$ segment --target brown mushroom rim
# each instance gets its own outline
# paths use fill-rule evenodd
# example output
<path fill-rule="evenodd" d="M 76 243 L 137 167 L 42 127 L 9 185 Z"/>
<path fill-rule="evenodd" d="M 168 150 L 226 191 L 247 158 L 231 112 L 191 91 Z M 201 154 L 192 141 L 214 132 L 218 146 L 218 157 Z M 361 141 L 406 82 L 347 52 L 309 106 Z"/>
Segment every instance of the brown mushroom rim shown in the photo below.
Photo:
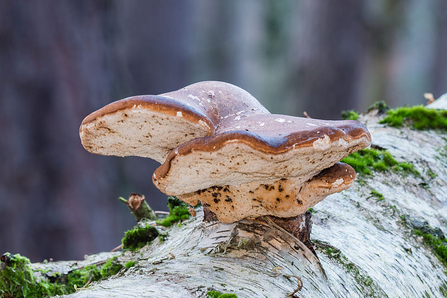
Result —
<path fill-rule="evenodd" d="M 311 181 L 319 181 L 319 188 L 331 188 L 333 183 L 338 179 L 343 178 L 343 185 L 347 185 L 347 186 L 351 185 L 354 181 L 356 176 L 356 173 L 353 167 L 347 164 L 339 162 L 328 168 L 323 170 L 318 174 L 311 179 Z"/>
<path fill-rule="evenodd" d="M 207 125 L 209 129 L 209 135 L 214 134 L 215 130 L 215 127 L 211 120 L 204 114 L 198 111 L 192 107 L 176 100 L 167 97 L 151 95 L 144 95 L 140 96 L 136 96 L 127 98 L 113 102 L 90 114 L 82 121 L 80 129 L 85 125 L 96 120 L 98 118 L 115 113 L 119 111 L 136 107 L 142 107 L 157 113 L 174 116 L 176 116 L 177 112 L 181 112 L 184 119 L 193 123 L 198 123 L 201 121 Z"/>
<path fill-rule="evenodd" d="M 337 126 L 330 126 L 318 127 L 311 130 L 303 130 L 284 135 L 277 133 L 274 135 L 270 133 L 265 134 L 243 130 L 223 132 L 210 136 L 195 139 L 180 145 L 167 156 L 166 160 L 155 172 L 156 177 L 162 179 L 168 175 L 171 167 L 171 163 L 174 158 L 190 154 L 196 151 L 209 152 L 213 152 L 217 151 L 229 143 L 239 143 L 244 144 L 262 153 L 274 155 L 282 154 L 292 150 L 308 147 L 312 147 L 314 142 L 326 135 L 330 138 L 330 144 L 342 138 L 349 143 L 358 140 L 364 139 L 364 147 L 367 147 L 371 141 L 371 137 L 364 125 L 359 122 L 351 120 L 343 121 L 323 121 L 326 123 L 337 123 Z M 318 121 L 313 119 L 301 118 L 302 119 Z"/>

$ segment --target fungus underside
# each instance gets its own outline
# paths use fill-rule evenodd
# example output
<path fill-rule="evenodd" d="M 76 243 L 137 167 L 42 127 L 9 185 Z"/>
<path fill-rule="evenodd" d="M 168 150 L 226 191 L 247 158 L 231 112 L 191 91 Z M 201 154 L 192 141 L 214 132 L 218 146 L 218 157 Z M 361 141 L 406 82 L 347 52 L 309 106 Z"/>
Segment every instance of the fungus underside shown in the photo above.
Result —
<path fill-rule="evenodd" d="M 343 159 L 341 161 L 350 165 L 354 168 L 357 173 L 367 175 L 371 174 L 373 170 L 376 171 L 382 172 L 390 170 L 401 173 L 408 174 L 412 174 L 416 176 L 420 176 L 420 173 L 414 168 L 413 164 L 405 162 L 398 162 L 387 150 L 375 149 L 363 149 L 358 151 L 351 154 Z"/>
<path fill-rule="evenodd" d="M 6 252 L 2 257 L 0 264 L 0 297 L 44 297 L 60 295 L 67 295 L 75 292 L 77 289 L 88 286 L 89 283 L 110 277 L 118 273 L 124 267 L 118 262 L 116 257 L 112 258 L 102 265 L 91 265 L 75 270 L 71 271 L 67 274 L 55 273 L 50 276 L 46 275 L 46 271 L 32 269 L 29 259 L 18 254 L 12 255 Z M 40 273 L 45 277 L 40 280 L 35 276 Z"/>

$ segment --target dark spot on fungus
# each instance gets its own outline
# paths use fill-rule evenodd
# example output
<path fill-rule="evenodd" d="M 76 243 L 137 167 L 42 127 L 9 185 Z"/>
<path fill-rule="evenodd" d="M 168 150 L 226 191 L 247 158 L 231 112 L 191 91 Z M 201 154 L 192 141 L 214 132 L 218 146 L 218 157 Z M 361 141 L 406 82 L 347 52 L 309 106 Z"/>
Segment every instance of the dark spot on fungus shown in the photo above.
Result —
<path fill-rule="evenodd" d="M 280 185 L 279 184 L 278 191 L 280 192 L 284 191 L 284 188 Z"/>
<path fill-rule="evenodd" d="M 215 198 L 214 201 L 215 203 L 219 203 L 220 201 L 220 199 Z"/>
<path fill-rule="evenodd" d="M 302 201 L 298 199 L 297 202 L 299 205 L 303 205 L 303 202 Z"/>
<path fill-rule="evenodd" d="M 276 198 L 276 201 L 279 202 L 280 202 L 280 198 Z"/>
<path fill-rule="evenodd" d="M 225 196 L 228 197 L 224 200 L 227 202 L 232 202 L 232 200 L 229 196 Z"/>

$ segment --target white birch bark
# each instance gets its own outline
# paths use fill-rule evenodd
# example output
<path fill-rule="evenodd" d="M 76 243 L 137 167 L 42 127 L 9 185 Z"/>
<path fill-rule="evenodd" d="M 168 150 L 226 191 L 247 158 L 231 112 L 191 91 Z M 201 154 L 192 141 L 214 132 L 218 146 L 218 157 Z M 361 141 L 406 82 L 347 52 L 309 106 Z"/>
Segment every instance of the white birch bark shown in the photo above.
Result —
<path fill-rule="evenodd" d="M 132 260 L 137 261 L 136 266 L 107 280 L 92 284 L 87 288 L 75 293 L 73 297 L 206 297 L 206 292 L 212 289 L 227 293 L 234 293 L 240 297 L 286 297 L 298 288 L 298 276 L 303 284 L 302 289 L 296 293 L 295 297 L 447 297 L 447 270 L 429 247 L 425 246 L 421 238 L 414 235 L 410 225 L 403 223 L 402 216 L 412 220 L 427 221 L 432 228 L 439 228 L 447 235 L 447 134 L 437 131 L 417 131 L 408 127 L 397 129 L 378 124 L 379 117 L 372 112 L 358 119 L 366 124 L 372 135 L 372 144 L 388 150 L 399 161 L 411 162 L 420 173 L 421 177 L 390 172 L 375 172 L 368 176 L 359 175 L 355 184 L 351 189 L 328 197 L 314 208 L 311 240 L 316 243 L 318 258 L 298 240 L 271 222 L 254 222 L 244 221 L 232 224 L 203 223 L 201 212 L 196 217 L 169 231 L 169 238 L 162 245 L 157 242 L 135 253 L 125 252 L 118 257 L 123 261 Z M 384 195 L 384 201 L 378 201 L 370 194 L 372 189 Z"/>

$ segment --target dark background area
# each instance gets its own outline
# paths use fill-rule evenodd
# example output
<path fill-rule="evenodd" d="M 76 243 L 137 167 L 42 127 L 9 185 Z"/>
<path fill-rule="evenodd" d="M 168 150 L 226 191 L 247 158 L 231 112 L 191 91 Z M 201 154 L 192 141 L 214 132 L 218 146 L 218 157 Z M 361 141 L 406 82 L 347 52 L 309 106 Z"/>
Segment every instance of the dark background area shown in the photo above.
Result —
<path fill-rule="evenodd" d="M 86 115 L 112 101 L 138 94 L 157 94 L 175 90 L 192 83 L 204 80 L 221 80 L 240 86 L 251 93 L 272 112 L 301 116 L 304 110 L 313 118 L 339 119 L 341 110 L 353 109 L 363 111 L 376 100 L 385 100 L 392 106 L 424 104 L 423 92 L 432 92 L 436 98 L 447 91 L 447 0 L 342 0 L 338 1 L 310 0 L 228 0 L 222 1 L 200 0 L 127 1 L 109 0 L 0 0 L 0 228 L 0 252 L 22 253 L 37 262 L 46 259 L 80 259 L 86 254 L 110 250 L 119 244 L 125 230 L 133 227 L 134 219 L 125 206 L 117 200 L 118 195 L 126 197 L 133 191 L 145 194 L 151 206 L 158 210 L 166 210 L 166 197 L 152 185 L 151 176 L 158 163 L 140 158 L 121 158 L 92 155 L 82 148 L 78 134 L 79 125 Z"/>

